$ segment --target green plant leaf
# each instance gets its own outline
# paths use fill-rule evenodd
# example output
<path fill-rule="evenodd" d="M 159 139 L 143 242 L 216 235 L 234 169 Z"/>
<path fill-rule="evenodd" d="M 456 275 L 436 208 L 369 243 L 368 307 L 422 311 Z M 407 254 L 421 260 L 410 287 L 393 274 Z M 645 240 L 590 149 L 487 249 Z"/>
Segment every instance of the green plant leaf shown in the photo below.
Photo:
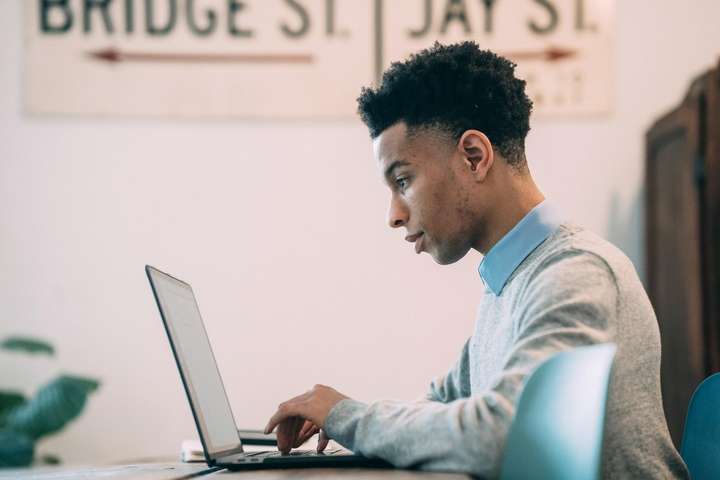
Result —
<path fill-rule="evenodd" d="M 61 464 L 61 460 L 57 455 L 51 454 L 43 454 L 40 460 L 43 464 L 50 465 L 57 465 Z"/>
<path fill-rule="evenodd" d="M 5 421 L 5 417 L 8 412 L 17 407 L 25 403 L 26 399 L 23 394 L 19 392 L 7 391 L 0 391 L 0 428 L 4 425 Z"/>
<path fill-rule="evenodd" d="M 30 465 L 33 459 L 34 453 L 34 443 L 32 439 L 26 435 L 17 432 L 5 430 L 0 430 L 0 467 L 21 467 Z"/>
<path fill-rule="evenodd" d="M 36 338 L 16 336 L 14 337 L 9 337 L 3 340 L 0 344 L 0 348 L 13 351 L 19 351 L 32 354 L 45 354 L 52 356 L 55 351 L 53 346 L 47 342 Z"/>
<path fill-rule="evenodd" d="M 64 375 L 57 378 L 40 388 L 34 397 L 26 403 L 15 408 L 6 415 L 5 429 L 22 433 L 34 440 L 38 438 L 58 431 L 81 413 L 85 405 L 88 395 L 99 387 L 99 381 L 89 378 Z"/>
<path fill-rule="evenodd" d="M 25 397 L 22 393 L 15 391 L 0 391 L 0 415 L 9 410 L 18 406 L 26 401 Z"/>

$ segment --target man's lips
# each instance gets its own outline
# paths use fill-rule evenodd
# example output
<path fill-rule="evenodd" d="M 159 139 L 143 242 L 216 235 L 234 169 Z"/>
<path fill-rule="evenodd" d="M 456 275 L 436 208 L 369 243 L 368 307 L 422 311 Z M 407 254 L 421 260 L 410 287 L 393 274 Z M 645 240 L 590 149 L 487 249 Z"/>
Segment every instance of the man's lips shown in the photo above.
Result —
<path fill-rule="evenodd" d="M 406 236 L 406 241 L 413 243 L 414 241 L 415 245 L 415 249 L 416 253 L 420 253 L 422 247 L 423 232 L 418 233 Z"/>
<path fill-rule="evenodd" d="M 419 237 L 423 235 L 423 232 L 419 232 L 414 234 L 406 236 L 405 239 L 407 241 L 411 243 L 415 242 Z"/>

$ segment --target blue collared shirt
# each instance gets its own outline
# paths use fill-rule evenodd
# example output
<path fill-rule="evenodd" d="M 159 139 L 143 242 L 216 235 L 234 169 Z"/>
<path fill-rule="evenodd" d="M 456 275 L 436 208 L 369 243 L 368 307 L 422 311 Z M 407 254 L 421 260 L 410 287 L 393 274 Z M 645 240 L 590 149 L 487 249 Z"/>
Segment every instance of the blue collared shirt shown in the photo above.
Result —
<path fill-rule="evenodd" d="M 484 283 L 496 296 L 500 295 L 507 281 L 511 275 L 527 256 L 558 228 L 561 222 L 559 215 L 551 204 L 546 199 L 531 210 L 504 236 L 490 250 L 484 257 L 478 269 L 480 275 Z"/>

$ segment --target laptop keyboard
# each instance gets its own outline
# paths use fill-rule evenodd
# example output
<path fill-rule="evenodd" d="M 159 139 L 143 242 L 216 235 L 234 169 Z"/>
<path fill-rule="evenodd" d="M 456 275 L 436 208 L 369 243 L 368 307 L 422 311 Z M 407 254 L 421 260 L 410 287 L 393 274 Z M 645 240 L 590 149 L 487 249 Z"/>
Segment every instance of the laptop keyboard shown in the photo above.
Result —
<path fill-rule="evenodd" d="M 322 453 L 318 453 L 314 450 L 294 450 L 289 453 L 284 455 L 279 451 L 266 451 L 248 452 L 244 453 L 243 458 L 254 457 L 259 459 L 262 458 L 274 457 L 283 456 L 320 456 L 335 455 L 344 451 L 341 449 L 336 449 L 332 450 L 327 450 Z"/>

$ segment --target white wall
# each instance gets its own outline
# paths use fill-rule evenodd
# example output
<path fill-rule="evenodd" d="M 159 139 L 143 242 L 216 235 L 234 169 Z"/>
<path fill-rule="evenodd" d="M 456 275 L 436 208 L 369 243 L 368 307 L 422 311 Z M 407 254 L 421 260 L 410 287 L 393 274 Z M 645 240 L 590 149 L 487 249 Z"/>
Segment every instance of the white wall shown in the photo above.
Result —
<path fill-rule="evenodd" d="M 145 262 L 156 265 L 193 282 L 239 426 L 262 427 L 277 403 L 318 383 L 327 383 L 358 399 L 413 398 L 423 392 L 430 378 L 449 367 L 472 327 L 475 307 L 482 288 L 475 269 L 480 257 L 471 255 L 453 267 L 437 267 L 428 256 L 416 257 L 402 235 L 384 226 L 387 195 L 373 164 L 367 132 L 359 120 L 339 122 L 224 122 L 34 117 L 22 114 L 22 38 L 20 1 L 2 0 L 0 12 L 0 336 L 16 332 L 46 337 L 57 344 L 60 356 L 52 361 L 0 355 L 0 385 L 31 388 L 60 370 L 96 376 L 104 382 L 82 417 L 65 431 L 41 443 L 40 451 L 58 453 L 68 462 L 110 461 L 176 452 L 181 439 L 195 436 L 193 423 L 143 271 Z M 599 118 L 534 121 L 528 143 L 529 162 L 542 188 L 579 222 L 616 242 L 641 270 L 643 259 L 643 135 L 652 120 L 681 99 L 691 78 L 716 63 L 720 51 L 720 1 L 617 1 L 616 97 L 614 114 Z"/>

